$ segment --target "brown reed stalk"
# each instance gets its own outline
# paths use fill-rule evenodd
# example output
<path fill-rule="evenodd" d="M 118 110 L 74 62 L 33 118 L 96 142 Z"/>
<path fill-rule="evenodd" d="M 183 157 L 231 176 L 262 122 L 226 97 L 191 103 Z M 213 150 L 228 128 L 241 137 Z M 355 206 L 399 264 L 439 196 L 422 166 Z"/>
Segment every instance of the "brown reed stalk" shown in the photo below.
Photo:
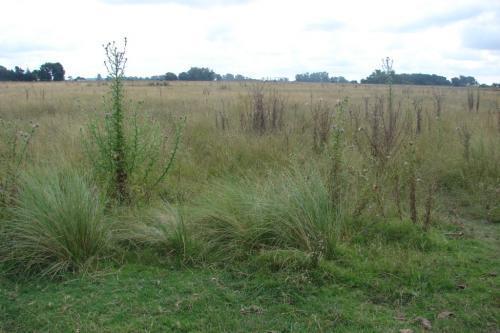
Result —
<path fill-rule="evenodd" d="M 431 223 L 431 216 L 434 199 L 435 189 L 436 191 L 436 186 L 434 182 L 431 182 L 429 185 L 426 200 L 425 207 L 424 228 L 425 230 L 429 230 Z"/>

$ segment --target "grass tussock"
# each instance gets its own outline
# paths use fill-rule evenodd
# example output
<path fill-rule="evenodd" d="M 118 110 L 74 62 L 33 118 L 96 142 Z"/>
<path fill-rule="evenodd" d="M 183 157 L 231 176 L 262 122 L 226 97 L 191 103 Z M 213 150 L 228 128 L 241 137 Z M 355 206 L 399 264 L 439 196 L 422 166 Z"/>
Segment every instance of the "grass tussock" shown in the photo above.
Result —
<path fill-rule="evenodd" d="M 159 209 L 143 210 L 139 209 L 128 216 L 115 233 L 115 239 L 124 246 L 135 248 L 150 248 L 154 250 L 162 256 L 175 257 L 179 258 L 183 261 L 188 262 L 196 260 L 199 254 L 199 246 L 194 237 L 194 232 L 190 224 L 185 221 L 186 212 L 180 207 L 176 207 L 169 205 L 165 205 Z"/>
<path fill-rule="evenodd" d="M 1 260 L 14 271 L 38 272 L 42 275 L 54 276 L 69 271 L 77 271 L 88 267 L 105 254 L 110 245 L 110 222 L 105 220 L 104 211 L 104 204 L 98 192 L 88 184 L 85 178 L 73 172 L 48 170 L 39 170 L 24 174 L 21 178 L 19 190 L 15 205 L 10 212 L 11 219 L 3 221 L 3 241 L 0 247 Z"/>
<path fill-rule="evenodd" d="M 228 258 L 237 258 L 266 249 L 296 249 L 319 256 L 328 255 L 332 249 L 341 232 L 342 224 L 339 208 L 332 206 L 328 190 L 321 176 L 316 172 L 304 173 L 296 170 L 271 174 L 264 180 L 260 180 L 248 178 L 240 181 L 219 182 L 199 200 L 197 207 L 197 221 L 201 236 L 206 242 L 209 254 Z"/>

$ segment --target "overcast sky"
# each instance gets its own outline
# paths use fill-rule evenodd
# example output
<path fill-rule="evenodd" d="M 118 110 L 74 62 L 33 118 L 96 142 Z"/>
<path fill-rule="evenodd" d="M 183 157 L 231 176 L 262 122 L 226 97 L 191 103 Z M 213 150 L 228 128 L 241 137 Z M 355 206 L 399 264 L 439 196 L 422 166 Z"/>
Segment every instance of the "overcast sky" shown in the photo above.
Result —
<path fill-rule="evenodd" d="M 460 75 L 473 75 L 482 83 L 500 82 L 500 0 L 346 0 L 340 1 L 324 0 L 67 0 L 1 0 L 0 65 L 10 68 L 17 65 L 34 69 L 44 62 L 61 62 L 66 69 L 67 75 L 93 77 L 98 73 L 104 73 L 102 44 L 127 36 L 129 41 L 127 76 L 149 76 L 170 71 L 178 73 L 193 66 L 210 67 L 218 73 L 238 73 L 255 78 L 270 77 L 294 77 L 296 73 L 319 71 L 328 71 L 330 75 L 359 80 L 381 66 L 381 58 L 388 56 L 394 59 L 394 67 L 397 72 L 437 73 L 449 77 Z"/>

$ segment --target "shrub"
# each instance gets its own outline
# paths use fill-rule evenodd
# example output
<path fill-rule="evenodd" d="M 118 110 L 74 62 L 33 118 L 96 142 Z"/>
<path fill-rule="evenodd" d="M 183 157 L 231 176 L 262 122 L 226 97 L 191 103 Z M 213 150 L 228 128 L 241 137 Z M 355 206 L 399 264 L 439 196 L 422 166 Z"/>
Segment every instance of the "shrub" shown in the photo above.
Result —
<path fill-rule="evenodd" d="M 12 209 L 12 220 L 6 221 L 3 229 L 5 240 L 0 247 L 0 259 L 16 271 L 38 272 L 42 275 L 55 276 L 66 271 L 76 271 L 86 267 L 105 254 L 110 244 L 110 226 L 104 219 L 104 206 L 98 193 L 90 187 L 84 178 L 73 172 L 62 172 L 44 170 L 25 174 L 21 177 L 19 193 L 15 205 Z"/>

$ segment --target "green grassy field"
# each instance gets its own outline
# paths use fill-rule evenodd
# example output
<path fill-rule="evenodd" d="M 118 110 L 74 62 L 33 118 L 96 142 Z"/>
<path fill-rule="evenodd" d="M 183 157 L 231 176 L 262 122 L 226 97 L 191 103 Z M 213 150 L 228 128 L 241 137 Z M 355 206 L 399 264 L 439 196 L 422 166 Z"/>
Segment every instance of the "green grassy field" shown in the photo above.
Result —
<path fill-rule="evenodd" d="M 127 121 L 138 120 L 146 143 L 159 146 L 128 178 L 130 201 L 118 205 L 110 193 L 110 184 L 92 161 L 98 154 L 89 132 L 89 124 L 102 124 L 110 105 L 102 99 L 108 92 L 110 83 L 0 83 L 0 332 L 398 332 L 402 330 L 425 331 L 428 320 L 434 332 L 497 332 L 500 328 L 500 230 L 500 94 L 498 90 L 404 86 L 384 86 L 321 84 L 228 82 L 125 83 Z M 175 145 L 175 126 L 185 119 L 181 141 L 172 169 L 157 187 L 149 187 L 141 174 L 161 174 L 161 168 L 148 167 L 150 159 L 167 158 Z M 125 138 L 133 143 L 133 125 Z M 128 118 L 137 110 L 137 118 Z"/>
<path fill-rule="evenodd" d="M 214 266 L 188 267 L 167 261 L 159 261 L 143 253 L 119 266 L 107 265 L 91 275 L 67 277 L 61 281 L 33 280 L 2 280 L 0 318 L 5 332 L 49 331 L 54 332 L 143 332 L 356 332 L 397 332 L 401 329 L 410 328 L 416 332 L 423 331 L 417 317 L 425 317 L 432 323 L 433 332 L 494 332 L 498 327 L 498 277 L 496 273 L 500 263 L 498 257 L 498 229 L 480 222 L 466 224 L 467 239 L 450 240 L 445 249 L 423 252 L 398 247 L 354 245 L 342 260 L 333 261 L 313 270 L 275 270 L 254 263 L 224 267 Z M 438 315 L 447 310 L 454 314 L 439 320 Z"/>

